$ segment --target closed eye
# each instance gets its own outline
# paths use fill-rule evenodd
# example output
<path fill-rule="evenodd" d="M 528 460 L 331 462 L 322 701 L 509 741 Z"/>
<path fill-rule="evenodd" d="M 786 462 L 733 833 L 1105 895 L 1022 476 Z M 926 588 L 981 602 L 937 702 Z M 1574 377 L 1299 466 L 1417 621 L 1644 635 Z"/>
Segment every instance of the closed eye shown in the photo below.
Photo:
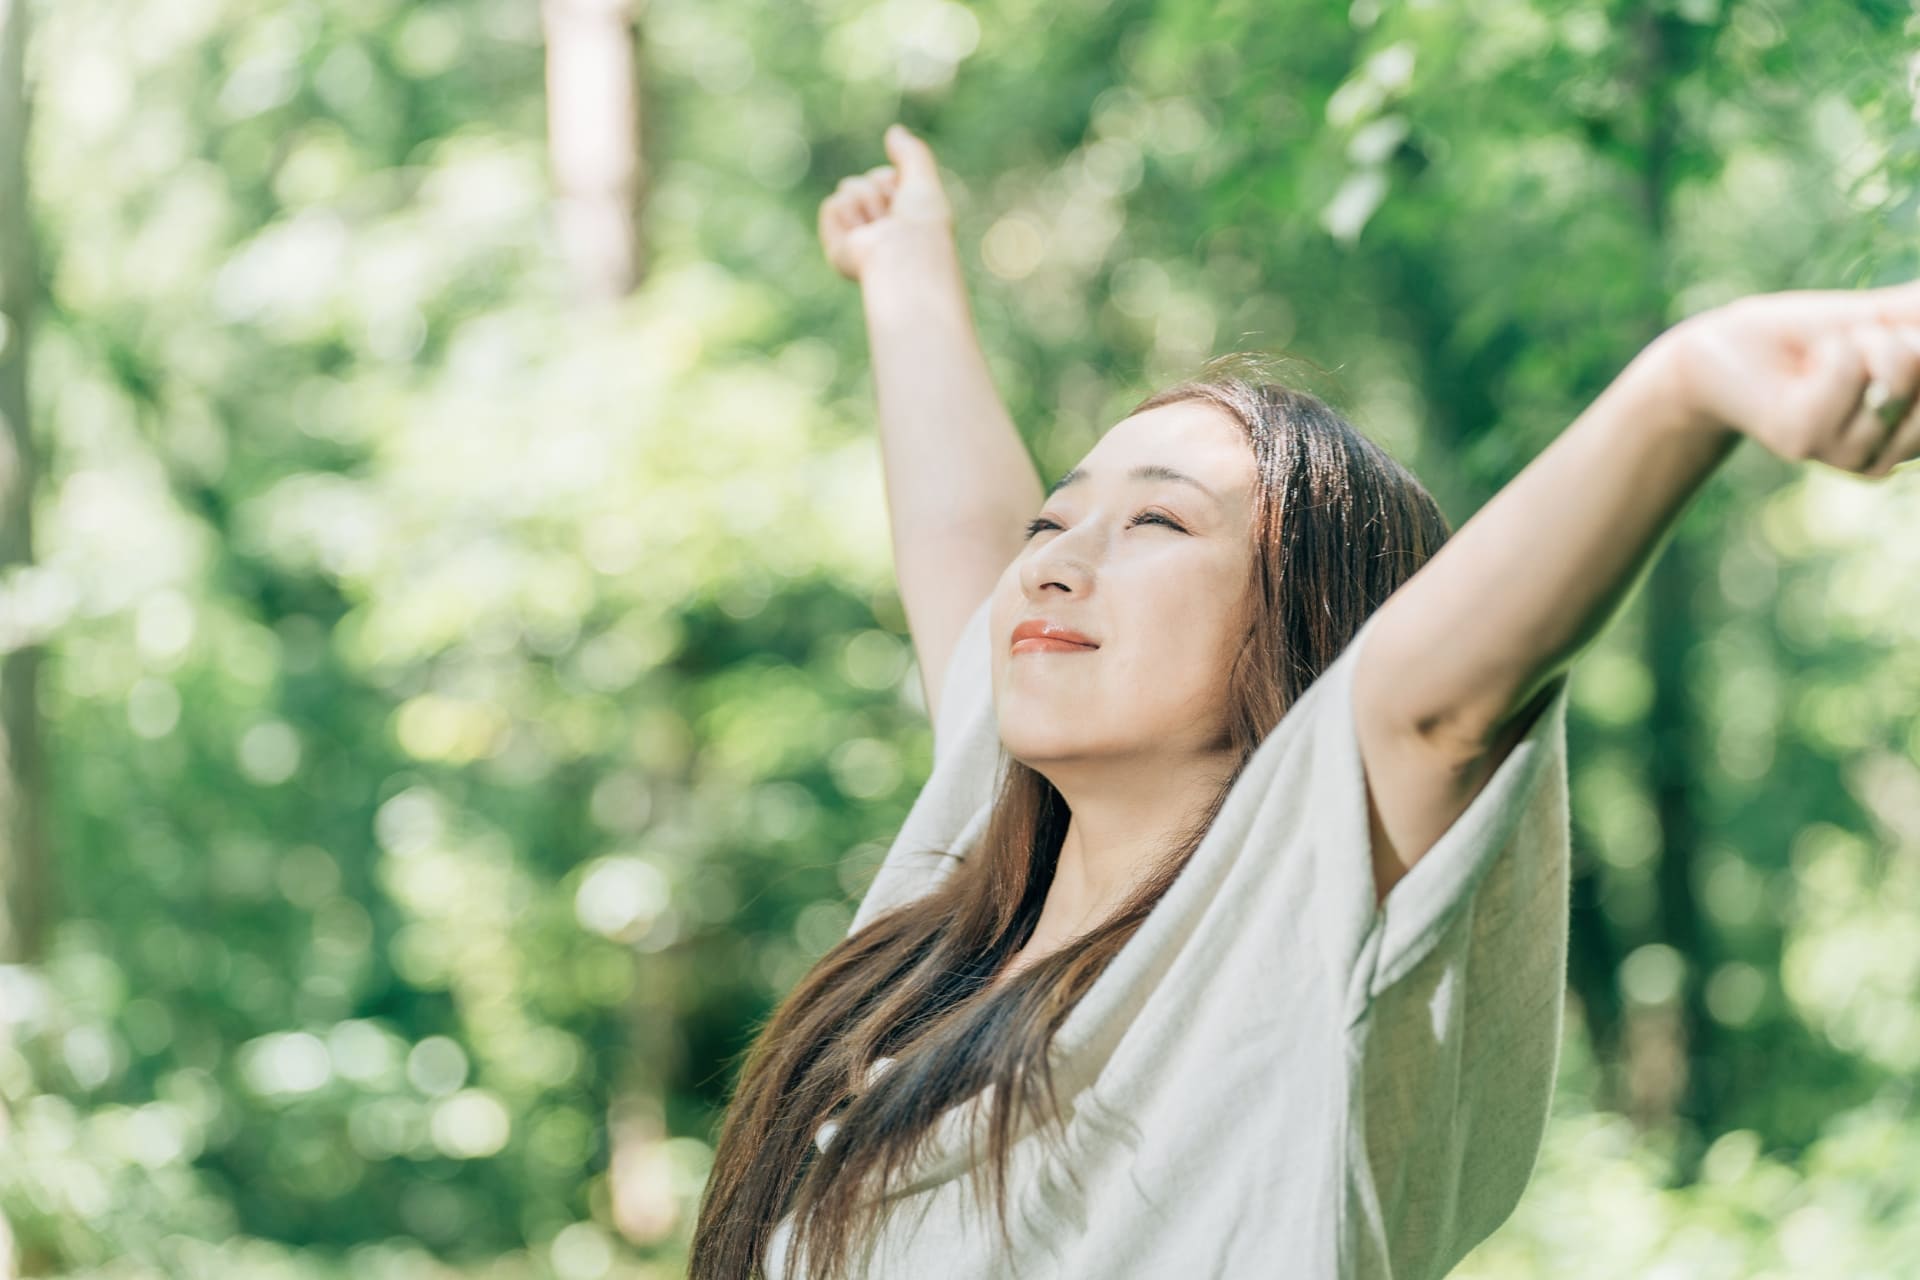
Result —
<path fill-rule="evenodd" d="M 1187 532 L 1182 526 L 1158 512 L 1146 511 L 1134 517 L 1128 526 L 1151 522 L 1160 524 L 1180 532 Z M 1061 527 L 1046 517 L 1037 517 L 1025 525 L 1026 539 L 1029 540 L 1044 528 L 1057 528 Z"/>

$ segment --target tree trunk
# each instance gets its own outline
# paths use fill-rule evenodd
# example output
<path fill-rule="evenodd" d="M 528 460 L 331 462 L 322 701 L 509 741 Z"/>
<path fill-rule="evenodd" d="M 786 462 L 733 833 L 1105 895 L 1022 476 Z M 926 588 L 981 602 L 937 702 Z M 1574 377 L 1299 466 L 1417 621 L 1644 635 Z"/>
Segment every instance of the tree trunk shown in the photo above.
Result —
<path fill-rule="evenodd" d="M 640 71 L 635 24 L 637 0 L 543 0 L 549 147 L 557 235 L 572 273 L 575 297 L 586 307 L 615 302 L 634 291 L 643 275 L 639 215 L 646 175 L 642 145 Z M 676 1208 L 664 1141 L 667 1137 L 658 1066 L 642 1059 L 664 1042 L 652 1029 L 664 1019 L 648 984 L 642 981 L 629 1011 L 630 1065 L 620 1073 L 608 1108 L 609 1182 L 614 1226 L 631 1244 L 654 1245 L 674 1228 Z"/>
<path fill-rule="evenodd" d="M 587 304 L 617 300 L 633 290 L 643 275 L 638 219 L 645 174 L 641 144 L 641 103 L 634 0 L 542 0 L 545 35 L 549 150 L 557 234 L 573 274 L 576 295 Z"/>
<path fill-rule="evenodd" d="M 1709 935 L 1693 883 L 1702 824 L 1694 797 L 1699 785 L 1699 761 L 1710 757 L 1700 706 L 1686 668 L 1687 655 L 1704 626 L 1697 590 L 1701 567 L 1698 552 L 1678 529 L 1648 575 L 1643 651 L 1652 682 L 1652 746 L 1648 780 L 1659 829 L 1657 938 L 1685 959 L 1680 987 L 1671 1004 L 1632 1013 L 1627 1044 L 1640 1061 L 1629 1065 L 1629 1078 L 1637 1083 L 1628 1107 L 1642 1125 L 1680 1119 L 1694 1130 L 1675 1152 L 1674 1180 L 1680 1186 L 1691 1181 L 1704 1136 L 1710 1134 L 1719 1105 L 1703 1066 L 1712 1053 L 1713 1024 L 1704 1007 L 1703 975 L 1711 963 Z M 1645 104 L 1639 210 L 1651 244 L 1664 246 L 1673 185 L 1673 162 L 1678 126 L 1672 88 L 1695 64 L 1702 36 L 1684 28 L 1676 17 L 1644 11 L 1633 28 L 1640 62 L 1639 100 Z M 1651 284 L 1645 327 L 1649 341 L 1664 329 L 1669 301 L 1662 271 Z"/>
<path fill-rule="evenodd" d="M 29 417 L 27 364 L 35 285 L 25 166 L 28 96 L 25 80 L 26 0 L 0 0 L 0 606 L 4 606 L 33 562 L 31 507 L 38 469 Z M 37 700 L 40 642 L 18 608 L 0 607 L 0 962 L 37 961 L 43 950 L 47 908 L 43 770 Z"/>

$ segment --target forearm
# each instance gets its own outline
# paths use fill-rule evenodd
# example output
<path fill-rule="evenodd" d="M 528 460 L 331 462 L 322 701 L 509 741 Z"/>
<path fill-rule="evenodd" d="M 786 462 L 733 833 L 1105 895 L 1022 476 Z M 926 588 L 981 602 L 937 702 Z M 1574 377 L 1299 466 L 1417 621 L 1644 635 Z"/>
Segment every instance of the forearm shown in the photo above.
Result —
<path fill-rule="evenodd" d="M 915 546 L 954 537 L 983 536 L 1002 540 L 1008 559 L 1018 550 L 1020 521 L 1037 511 L 1044 497 L 1040 476 L 996 389 L 976 335 L 958 258 L 952 245 L 910 241 L 879 252 L 862 275 L 862 291 L 878 406 L 883 466 L 897 555 L 910 556 Z"/>
<path fill-rule="evenodd" d="M 1669 352 L 1656 340 L 1554 441 L 1450 538 L 1424 567 L 1383 605 L 1363 658 L 1374 673 L 1368 683 L 1424 736 L 1474 749 L 1494 739 L 1547 682 L 1561 674 L 1608 624 L 1659 553 L 1690 501 L 1742 437 L 1731 429 L 1688 421 L 1676 412 Z"/>

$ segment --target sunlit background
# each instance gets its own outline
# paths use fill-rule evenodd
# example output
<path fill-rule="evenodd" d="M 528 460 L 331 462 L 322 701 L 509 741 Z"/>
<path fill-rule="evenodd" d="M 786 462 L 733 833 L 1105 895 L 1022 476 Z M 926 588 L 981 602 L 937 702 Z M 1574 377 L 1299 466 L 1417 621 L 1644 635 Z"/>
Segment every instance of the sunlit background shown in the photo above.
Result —
<path fill-rule="evenodd" d="M 1670 322 L 1750 291 L 1889 283 L 1919 274 L 1920 139 L 1909 72 L 1920 24 L 1895 0 L 1530 3 L 1526 0 L 643 0 L 0 0 L 0 128 L 0 841 L 0 1277 L 676 1277 L 736 1059 L 776 999 L 836 940 L 928 769 L 930 738 L 893 578 L 859 293 L 824 263 L 814 216 L 839 178 L 885 162 L 880 131 L 901 119 L 940 155 L 984 343 L 1001 390 L 1049 479 L 1143 394 L 1225 349 L 1292 350 L 1324 367 L 1311 384 L 1417 470 L 1460 524 Z M 1628 613 L 1577 670 L 1571 727 L 1576 874 L 1567 1038 L 1552 1130 L 1523 1204 L 1457 1273 L 1482 1278 L 1911 1277 L 1920 1217 L 1920 479 L 1867 482 L 1744 447 L 1710 485 Z"/>

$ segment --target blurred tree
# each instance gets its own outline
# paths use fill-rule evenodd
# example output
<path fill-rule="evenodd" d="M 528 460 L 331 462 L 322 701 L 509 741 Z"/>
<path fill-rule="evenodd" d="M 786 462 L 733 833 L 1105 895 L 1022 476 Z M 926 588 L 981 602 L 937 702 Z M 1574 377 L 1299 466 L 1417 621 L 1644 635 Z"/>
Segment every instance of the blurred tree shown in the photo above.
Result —
<path fill-rule="evenodd" d="M 0 963 L 23 964 L 40 960 L 45 926 L 44 861 L 38 684 L 39 639 L 28 635 L 17 607 L 9 602 L 33 564 L 32 510 L 37 466 L 29 408 L 27 371 L 34 279 L 25 164 L 28 106 L 25 55 L 27 21 L 24 0 L 0 0 Z M 18 1262 L 14 1232 L 5 1205 L 0 1203 L 0 1275 L 14 1275 Z M 0 1008 L 0 1048 L 11 1048 L 12 1018 Z M 8 1123 L 9 1104 L 0 1097 L 0 1127 Z"/>
<path fill-rule="evenodd" d="M 565 11 L 506 0 L 137 6 L 69 0 L 37 9 L 31 173 L 44 281 L 30 391 L 40 450 L 33 604 L 50 653 L 40 683 L 61 905 L 39 964 L 0 967 L 1 1196 L 28 1270 L 57 1275 L 135 1259 L 160 1274 L 670 1276 L 736 1057 L 770 1006 L 836 937 L 929 766 L 911 651 L 891 581 L 858 305 L 818 255 L 813 211 L 838 178 L 881 162 L 880 129 L 903 118 L 939 151 L 990 362 L 1044 466 L 1058 473 L 1145 389 L 1232 345 L 1297 351 L 1303 378 L 1418 469 L 1458 522 L 1568 422 L 1661 324 L 1745 291 L 1914 275 L 1919 167 L 1900 6 L 1722 0 L 1237 4 L 1128 0 L 1034 8 L 1028 0 L 647 0 L 643 67 L 626 9 L 588 7 L 590 77 L 565 71 Z M 1920 536 L 1899 480 L 1878 490 L 1738 454 L 1680 530 L 1685 545 L 1575 674 L 1576 997 L 1555 1126 L 1537 1186 L 1474 1275 L 1867 1273 L 1912 1204 L 1920 1142 L 1899 1088 L 1920 1070 L 1918 630 L 1898 585 L 1920 572 Z M 555 203 L 567 144 L 624 139 L 579 172 L 616 246 L 645 204 L 645 249 L 575 256 Z"/>
<path fill-rule="evenodd" d="M 549 161 L 561 247 L 573 269 L 576 290 L 585 298 L 602 301 L 625 296 L 644 275 L 644 248 L 638 231 L 647 167 L 642 148 L 642 70 L 636 49 L 634 0 L 543 0 L 541 9 L 545 34 Z"/>
<path fill-rule="evenodd" d="M 641 281 L 647 253 L 638 228 L 647 161 L 642 149 L 642 69 L 635 47 L 634 0 L 544 0 L 549 160 L 561 247 L 571 265 L 576 296 L 594 303 L 623 298 Z M 673 1229 L 672 1197 L 662 1190 L 667 1173 L 662 1145 L 667 1135 L 658 1062 L 644 1053 L 623 1057 L 605 1121 L 610 1145 L 608 1182 L 612 1222 L 628 1241 L 651 1245 Z M 671 1013 L 635 997 L 630 1036 L 635 1045 L 659 1044 Z"/>
<path fill-rule="evenodd" d="M 0 0 L 0 962 L 29 963 L 42 958 L 48 911 L 43 768 L 38 689 L 42 645 L 27 605 L 34 558 L 34 510 L 39 464 L 30 409 L 28 371 L 37 282 L 26 161 L 29 109 L 26 61 L 28 15 L 25 0 Z"/>

